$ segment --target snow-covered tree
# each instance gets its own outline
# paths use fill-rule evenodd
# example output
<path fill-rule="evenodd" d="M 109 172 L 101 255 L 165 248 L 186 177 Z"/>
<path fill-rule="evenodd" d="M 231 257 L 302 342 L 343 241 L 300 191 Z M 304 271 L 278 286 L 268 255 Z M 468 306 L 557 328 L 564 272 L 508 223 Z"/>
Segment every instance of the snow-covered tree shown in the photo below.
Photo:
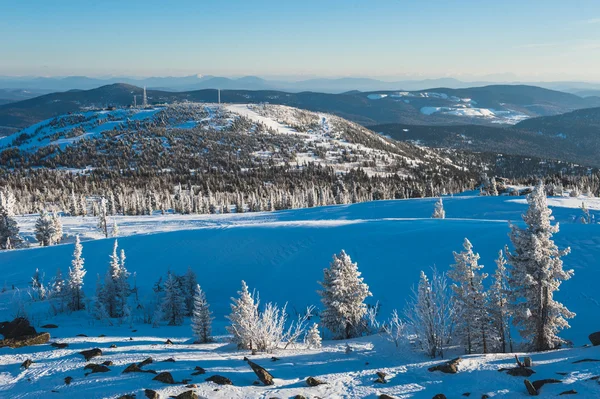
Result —
<path fill-rule="evenodd" d="M 44 284 L 45 274 L 41 272 L 36 268 L 34 275 L 32 275 L 30 296 L 34 301 L 41 300 L 45 300 L 47 296 L 47 289 Z"/>
<path fill-rule="evenodd" d="M 241 349 L 253 349 L 252 331 L 258 320 L 258 304 L 255 300 L 254 295 L 249 292 L 248 287 L 244 281 L 242 281 L 242 287 L 238 294 L 238 298 L 232 298 L 231 312 L 228 318 L 231 324 L 227 327 L 227 331 L 232 334 L 234 343 Z"/>
<path fill-rule="evenodd" d="M 422 271 L 417 289 L 413 291 L 412 297 L 408 303 L 405 314 L 410 328 L 416 337 L 416 344 L 431 357 L 444 356 L 444 350 L 452 341 L 455 313 L 454 304 L 450 297 L 445 275 L 440 273 L 434 268 L 432 272 L 432 281 L 428 279 L 427 275 Z"/>
<path fill-rule="evenodd" d="M 63 277 L 62 272 L 60 268 L 58 268 L 55 276 L 52 280 L 50 290 L 51 288 L 50 296 L 55 297 L 64 296 L 66 287 L 65 286 L 65 281 Z"/>
<path fill-rule="evenodd" d="M 199 284 L 197 284 L 195 294 L 193 300 L 193 311 L 191 320 L 192 324 L 192 330 L 199 343 L 207 343 L 212 341 L 211 334 L 211 327 L 213 319 L 208 302 L 207 302 L 205 293 L 201 288 Z"/>
<path fill-rule="evenodd" d="M 7 209 L 0 203 L 0 250 L 12 249 L 22 247 L 24 243 L 23 239 L 20 237 L 19 230 L 16 220 L 12 217 Z"/>
<path fill-rule="evenodd" d="M 103 197 L 99 200 L 98 207 L 98 228 L 104 235 L 107 239 L 109 236 L 108 228 L 107 211 L 107 200 Z"/>
<path fill-rule="evenodd" d="M 110 317 L 115 317 L 119 318 L 124 316 L 127 305 L 127 298 L 131 292 L 128 280 L 129 274 L 125 267 L 125 254 L 122 249 L 121 255 L 118 254 L 118 241 L 115 240 L 112 253 L 110 257 L 109 267 L 105 276 L 105 281 L 102 294 L 101 299 Z"/>
<path fill-rule="evenodd" d="M 188 267 L 186 274 L 181 277 L 180 280 L 182 293 L 184 297 L 184 301 L 186 308 L 186 315 L 191 316 L 194 308 L 194 304 L 196 292 L 198 284 L 197 281 L 197 277 L 195 273 L 191 267 Z"/>
<path fill-rule="evenodd" d="M 367 311 L 367 305 L 363 302 L 367 297 L 372 295 L 367 284 L 363 280 L 358 269 L 357 263 L 353 263 L 350 257 L 342 250 L 339 255 L 334 255 L 329 267 L 324 270 L 324 280 L 319 283 L 323 289 L 319 292 L 324 309 L 321 313 L 321 324 L 332 332 L 334 339 L 347 339 L 361 336 L 365 329 L 364 317 Z"/>
<path fill-rule="evenodd" d="M 80 213 L 79 208 L 80 204 L 79 203 L 79 199 L 76 197 L 73 189 L 71 189 L 71 192 L 69 204 L 69 212 L 71 216 L 78 216 Z"/>
<path fill-rule="evenodd" d="M 40 244 L 42 246 L 47 246 L 52 245 L 55 238 L 56 231 L 55 230 L 54 223 L 50 215 L 45 211 L 41 211 L 39 216 L 35 224 L 35 235 L 36 239 Z"/>
<path fill-rule="evenodd" d="M 115 218 L 113 218 L 112 230 L 111 231 L 112 237 L 118 237 L 120 233 L 117 223 Z"/>
<path fill-rule="evenodd" d="M 53 226 L 54 230 L 54 233 L 51 239 L 52 244 L 58 244 L 62 241 L 63 235 L 63 226 L 61 218 L 56 212 L 53 212 L 51 216 Z"/>
<path fill-rule="evenodd" d="M 321 348 L 322 344 L 322 339 L 320 333 L 319 328 L 317 323 L 314 323 L 310 329 L 308 331 L 305 338 L 305 342 L 306 346 L 310 349 L 316 349 Z"/>
<path fill-rule="evenodd" d="M 533 350 L 542 351 L 555 348 L 566 342 L 557 335 L 562 329 L 570 327 L 566 319 L 576 316 L 553 297 L 563 281 L 569 280 L 574 274 L 573 270 L 564 270 L 561 257 L 570 253 L 570 247 L 560 251 L 551 237 L 559 231 L 559 224 L 551 225 L 554 218 L 547 204 L 547 199 L 542 185 L 540 183 L 527 198 L 529 208 L 523 216 L 527 228 L 521 228 L 515 225 L 511 226 L 510 238 L 514 248 L 513 252 L 507 251 L 509 267 L 510 306 L 513 317 L 513 322 L 517 327 L 522 337 L 529 341 Z"/>
<path fill-rule="evenodd" d="M 9 188 L 4 190 L 0 190 L 0 214 L 2 209 L 9 218 L 15 215 L 15 209 L 16 199 L 13 193 Z"/>
<path fill-rule="evenodd" d="M 83 280 L 87 272 L 84 268 L 84 258 L 82 258 L 82 246 L 78 235 L 76 238 L 71 266 L 69 269 L 68 288 L 68 294 L 70 298 L 69 303 L 69 308 L 74 311 L 82 310 L 85 306 L 83 300 L 84 295 L 83 288 L 84 283 Z"/>
<path fill-rule="evenodd" d="M 445 217 L 445 211 L 443 205 L 442 198 L 438 198 L 440 199 L 435 203 L 434 213 L 433 211 L 432 218 L 437 218 L 444 219 Z"/>
<path fill-rule="evenodd" d="M 492 196 L 497 196 L 499 195 L 495 178 L 493 176 L 490 181 L 489 195 Z"/>
<path fill-rule="evenodd" d="M 584 201 L 582 201 L 581 209 L 583 214 L 583 215 L 581 218 L 581 222 L 584 224 L 588 224 L 592 223 L 592 218 L 589 210 L 586 206 Z"/>
<path fill-rule="evenodd" d="M 506 266 L 506 260 L 501 249 L 496 260 L 496 270 L 493 276 L 493 283 L 490 288 L 489 293 L 489 302 L 488 311 L 491 322 L 491 338 L 494 339 L 494 347 L 495 351 L 504 353 L 508 352 L 512 352 L 512 340 L 510 332 L 510 312 L 508 308 L 508 302 L 507 298 L 508 292 L 508 276 Z"/>
<path fill-rule="evenodd" d="M 467 354 L 479 352 L 488 353 L 489 334 L 489 318 L 487 312 L 487 294 L 484 289 L 483 281 L 488 275 L 479 271 L 484 267 L 478 264 L 479 254 L 474 253 L 470 241 L 465 238 L 463 245 L 464 251 L 458 253 L 454 252 L 455 264 L 451 265 L 451 269 L 448 273 L 448 277 L 454 281 L 451 287 L 454 293 L 454 300 L 456 304 L 457 319 L 456 328 L 456 336 L 463 344 Z"/>
<path fill-rule="evenodd" d="M 382 328 L 384 333 L 388 340 L 394 343 L 397 348 L 401 346 L 399 345 L 405 340 L 406 336 L 406 324 L 400 317 L 397 310 L 393 310 L 390 318 L 387 322 L 383 324 Z"/>
<path fill-rule="evenodd" d="M 174 326 L 183 324 L 183 319 L 186 313 L 185 305 L 183 295 L 182 295 L 179 283 L 172 273 L 170 273 L 164 287 L 165 291 L 163 302 L 161 307 L 163 319 L 168 322 L 168 325 Z"/>
<path fill-rule="evenodd" d="M 106 301 L 106 296 L 107 294 L 105 288 L 102 284 L 101 280 L 100 275 L 97 275 L 96 290 L 96 294 L 93 308 L 91 310 L 92 316 L 98 320 L 103 322 L 107 322 L 111 325 L 110 317 L 111 317 L 105 305 Z"/>

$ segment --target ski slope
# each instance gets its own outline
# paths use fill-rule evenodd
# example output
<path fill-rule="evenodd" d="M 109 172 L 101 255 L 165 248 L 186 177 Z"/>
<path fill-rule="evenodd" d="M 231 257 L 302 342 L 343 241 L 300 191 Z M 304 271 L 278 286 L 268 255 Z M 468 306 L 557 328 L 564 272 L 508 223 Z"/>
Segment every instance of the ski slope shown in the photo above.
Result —
<path fill-rule="evenodd" d="M 176 363 L 156 363 L 147 368 L 172 372 L 175 379 L 192 378 L 197 394 L 210 398 L 286 398 L 301 394 L 313 398 L 375 398 L 383 392 L 398 398 L 430 398 L 441 392 L 454 399 L 469 391 L 476 399 L 485 394 L 500 398 L 527 397 L 522 378 L 507 376 L 496 369 L 515 365 L 513 355 L 467 355 L 456 376 L 426 371 L 435 362 L 405 347 L 399 350 L 378 335 L 349 341 L 352 353 L 345 353 L 346 341 L 325 341 L 323 350 L 309 350 L 302 347 L 254 356 L 252 360 L 267 368 L 277 378 L 275 387 L 252 386 L 255 376 L 242 359 L 248 353 L 235 350 L 223 336 L 231 297 L 235 295 L 242 279 L 259 292 L 262 302 L 287 303 L 291 318 L 309 304 L 319 305 L 318 283 L 333 254 L 344 248 L 358 265 L 374 296 L 367 302 L 381 305 L 380 318 L 385 320 L 393 309 L 403 310 L 421 269 L 428 271 L 433 266 L 445 271 L 453 261 L 452 251 L 460 251 L 464 236 L 469 238 L 480 255 L 485 272 L 492 273 L 498 250 L 508 243 L 508 221 L 518 222 L 526 207 L 520 197 L 480 197 L 467 195 L 444 198 L 447 220 L 430 219 L 435 199 L 396 200 L 266 213 L 215 215 L 160 215 L 116 218 L 121 230 L 119 245 L 126 251 L 128 271 L 135 272 L 142 302 L 150 297 L 152 284 L 169 269 L 182 274 L 190 266 L 195 270 L 216 318 L 213 328 L 219 340 L 211 345 L 190 345 L 190 326 L 152 328 L 148 325 L 108 326 L 92 319 L 84 312 L 53 317 L 39 304 L 28 309 L 37 327 L 52 322 L 60 327 L 50 331 L 57 341 L 69 343 L 69 348 L 57 350 L 47 346 L 17 349 L 0 348 L 0 398 L 44 398 L 57 389 L 56 397 L 116 398 L 128 392 L 143 397 L 143 388 L 157 389 L 164 398 L 190 389 L 181 384 L 170 386 L 153 381 L 148 374 L 121 374 L 123 367 L 151 356 L 158 360 L 175 357 Z M 570 246 L 573 252 L 564 259 L 566 267 L 575 269 L 575 276 L 561 286 L 557 298 L 578 315 L 562 335 L 579 347 L 587 342 L 588 333 L 600 330 L 600 297 L 597 286 L 600 276 L 600 224 L 581 225 L 578 204 L 585 200 L 597 220 L 600 215 L 595 199 L 556 198 L 549 201 L 561 229 L 555 237 L 559 247 Z M 560 378 L 564 383 L 545 386 L 540 397 L 552 397 L 573 388 L 584 398 L 600 397 L 600 385 L 589 378 L 600 374 L 600 362 L 571 363 L 580 359 L 600 359 L 600 348 L 575 348 L 533 355 L 536 373 L 531 379 Z M 36 267 L 51 277 L 57 268 L 68 270 L 74 245 L 69 243 L 51 247 L 0 252 L 0 270 L 7 285 L 26 286 Z M 88 296 L 94 295 L 96 274 L 105 275 L 114 239 L 98 239 L 98 233 L 88 233 L 96 225 L 96 218 L 64 218 L 65 233 L 82 235 L 86 270 L 85 289 Z M 106 353 L 95 361 L 113 360 L 110 372 L 83 376 L 85 363 L 78 350 L 101 347 Z M 11 318 L 10 291 L 0 294 L 0 320 Z M 221 387 L 204 381 L 205 377 L 218 373 L 232 379 L 234 386 Z M 26 236 L 32 234 L 33 215 L 17 218 Z M 389 385 L 372 384 L 378 369 L 389 373 Z M 311 375 L 329 382 L 325 385 L 308 389 L 304 380 Z M 18 367 L 27 357 L 37 361 L 28 371 Z M 189 377 L 195 366 L 207 368 L 207 375 Z M 67 375 L 76 379 L 68 387 L 62 381 Z M 163 345 L 167 337 L 176 342 L 174 346 Z M 273 354 L 282 359 L 272 363 Z M 75 337 L 82 332 L 90 338 Z M 459 349 L 448 356 L 461 354 Z"/>

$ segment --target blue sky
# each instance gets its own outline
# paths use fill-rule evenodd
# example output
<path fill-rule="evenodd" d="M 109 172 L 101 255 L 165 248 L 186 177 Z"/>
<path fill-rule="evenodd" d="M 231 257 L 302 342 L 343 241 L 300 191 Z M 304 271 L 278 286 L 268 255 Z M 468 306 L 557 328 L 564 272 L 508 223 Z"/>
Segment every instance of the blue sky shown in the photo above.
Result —
<path fill-rule="evenodd" d="M 233 0 L 229 1 L 79 0 L 0 0 L 0 75 L 40 75 L 44 76 L 85 75 L 92 76 L 125 75 L 135 76 L 208 74 L 226 76 L 256 75 L 269 77 L 354 76 L 417 78 L 451 76 L 467 80 L 480 78 L 556 80 L 579 79 L 600 81 L 600 1 L 596 0 L 494 0 L 319 0 Z"/>

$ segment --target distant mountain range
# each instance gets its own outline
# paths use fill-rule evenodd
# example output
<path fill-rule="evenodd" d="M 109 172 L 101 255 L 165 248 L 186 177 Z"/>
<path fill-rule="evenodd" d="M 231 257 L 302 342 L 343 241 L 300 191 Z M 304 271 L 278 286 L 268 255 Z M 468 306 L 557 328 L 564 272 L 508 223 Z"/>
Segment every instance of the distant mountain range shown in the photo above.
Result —
<path fill-rule="evenodd" d="M 483 87 L 460 89 L 437 88 L 421 91 L 404 91 L 352 92 L 336 94 L 309 92 L 293 93 L 277 91 L 221 90 L 221 101 L 229 103 L 269 103 L 287 105 L 312 111 L 331 113 L 367 126 L 379 124 L 399 123 L 414 125 L 434 125 L 477 124 L 484 125 L 513 124 L 531 117 L 555 115 L 583 108 L 600 107 L 600 97 L 583 98 L 575 95 L 531 86 L 495 85 Z M 112 106 L 121 107 L 133 105 L 135 95 L 139 106 L 142 100 L 142 88 L 126 84 L 114 84 L 91 90 L 74 90 L 49 94 L 0 106 L 0 126 L 13 130 L 26 127 L 39 121 L 59 115 L 89 109 L 98 109 Z M 213 88 L 193 91 L 175 92 L 156 90 L 146 90 L 150 104 L 181 102 L 217 102 L 217 92 Z"/>
<path fill-rule="evenodd" d="M 18 77 L 0 76 L 0 89 L 18 89 L 48 91 L 87 90 L 117 83 L 124 83 L 156 90 L 173 91 L 188 91 L 206 89 L 250 90 L 271 90 L 291 92 L 310 91 L 328 93 L 341 93 L 356 90 L 360 91 L 401 90 L 413 91 L 426 89 L 431 87 L 460 88 L 494 85 L 499 83 L 490 81 L 477 81 L 467 82 L 452 78 L 385 81 L 376 79 L 351 77 L 339 78 L 316 78 L 296 81 L 277 79 L 269 80 L 254 76 L 235 78 L 212 76 L 191 75 L 182 77 L 161 77 L 133 78 L 125 77 L 95 78 L 83 76 L 53 77 Z M 502 84 L 519 84 L 532 85 L 550 89 L 574 93 L 579 92 L 584 93 L 588 90 L 600 90 L 600 83 L 574 82 L 516 82 Z M 5 99 L 0 91 L 0 100 Z"/>

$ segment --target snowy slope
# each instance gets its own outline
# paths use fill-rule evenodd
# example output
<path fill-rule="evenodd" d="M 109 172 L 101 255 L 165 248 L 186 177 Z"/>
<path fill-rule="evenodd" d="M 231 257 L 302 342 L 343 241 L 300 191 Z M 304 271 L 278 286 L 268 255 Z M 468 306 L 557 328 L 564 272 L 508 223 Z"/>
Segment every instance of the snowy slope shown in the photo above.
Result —
<path fill-rule="evenodd" d="M 117 217 L 123 237 L 119 238 L 120 246 L 126 250 L 128 271 L 135 272 L 142 297 L 149 295 L 151 285 L 169 269 L 181 274 L 192 265 L 215 313 L 215 334 L 223 334 L 230 297 L 238 290 L 241 278 L 260 291 L 262 301 L 288 302 L 291 313 L 309 304 L 318 305 L 317 284 L 333 253 L 344 248 L 358 264 L 374 295 L 368 302 L 380 301 L 382 319 L 396 308 L 401 311 L 420 270 L 435 265 L 444 271 L 452 261 L 452 250 L 460 250 L 463 238 L 468 236 L 490 273 L 498 250 L 509 243 L 507 221 L 518 221 L 526 205 L 509 197 L 473 197 L 468 195 L 444 198 L 448 220 L 429 219 L 435 199 L 387 201 L 266 213 L 195 216 L 159 215 L 140 217 Z M 51 389 L 60 391 L 55 397 L 116 398 L 128 392 L 143 397 L 143 388 L 156 389 L 164 398 L 190 389 L 178 384 L 171 386 L 152 381 L 149 374 L 120 374 L 125 366 L 151 356 L 158 361 L 173 357 L 176 363 L 155 363 L 145 368 L 171 372 L 177 381 L 190 377 L 197 393 L 209 398 L 288 398 L 298 394 L 324 398 L 375 398 L 383 392 L 398 398 L 430 398 L 441 392 L 449 398 L 461 398 L 466 391 L 478 398 L 485 394 L 499 398 L 528 398 L 521 377 L 511 377 L 496 370 L 514 365 L 513 355 L 466 355 L 456 375 L 427 372 L 427 368 L 436 363 L 405 347 L 399 350 L 378 335 L 350 341 L 353 352 L 345 353 L 346 342 L 325 341 L 323 350 L 307 350 L 301 346 L 251 358 L 272 372 L 276 379 L 273 387 L 254 386 L 255 375 L 241 359 L 249 354 L 227 345 L 224 336 L 211 345 L 189 345 L 190 326 L 152 328 L 147 325 L 107 326 L 91 319 L 84 313 L 52 317 L 37 304 L 28 309 L 36 327 L 51 322 L 60 326 L 50 332 L 57 341 L 70 343 L 67 349 L 52 349 L 49 345 L 15 350 L 0 348 L 0 398 L 49 398 Z M 576 269 L 574 278 L 563 285 L 557 297 L 578 315 L 563 335 L 579 346 L 587 342 L 588 333 L 600 330 L 600 297 L 596 286 L 600 276 L 597 260 L 600 256 L 600 224 L 584 225 L 574 221 L 580 214 L 573 201 L 586 200 L 590 209 L 597 209 L 595 199 L 564 199 L 549 200 L 562 231 L 555 237 L 559 245 L 572 247 L 572 253 L 565 258 L 565 266 Z M 574 388 L 582 398 L 599 397 L 600 385 L 589 378 L 600 374 L 600 362 L 572 363 L 580 359 L 600 359 L 599 348 L 579 348 L 532 355 L 536 373 L 531 379 L 560 378 L 564 383 L 544 386 L 540 397 L 552 397 Z M 52 275 L 57 267 L 67 270 L 74 245 L 67 244 L 50 247 L 0 252 L 0 269 L 7 285 L 25 286 L 36 267 Z M 105 272 L 113 241 L 87 232 L 95 225 L 95 218 L 63 218 L 67 234 L 83 234 L 87 274 L 84 285 L 88 295 L 93 295 L 95 276 Z M 85 376 L 82 368 L 87 362 L 76 352 L 95 347 L 103 348 L 104 355 L 92 361 L 113 360 L 110 372 Z M 217 373 L 231 378 L 235 386 L 219 387 L 203 379 Z M 10 318 L 10 290 L 0 295 L 0 319 Z M 17 218 L 26 235 L 31 234 L 33 218 L 26 216 Z M 313 375 L 329 383 L 310 389 L 303 380 Z M 372 384 L 379 369 L 390 375 L 388 385 Z M 37 361 L 27 371 L 18 367 L 27 357 Z M 189 376 L 196 365 L 207 369 L 207 375 Z M 75 378 L 69 387 L 62 382 L 67 375 Z M 174 346 L 163 345 L 167 337 L 176 342 Z M 282 359 L 272 363 L 273 354 Z M 75 337 L 82 332 L 91 337 Z M 598 219 L 600 212 L 591 211 Z"/>

